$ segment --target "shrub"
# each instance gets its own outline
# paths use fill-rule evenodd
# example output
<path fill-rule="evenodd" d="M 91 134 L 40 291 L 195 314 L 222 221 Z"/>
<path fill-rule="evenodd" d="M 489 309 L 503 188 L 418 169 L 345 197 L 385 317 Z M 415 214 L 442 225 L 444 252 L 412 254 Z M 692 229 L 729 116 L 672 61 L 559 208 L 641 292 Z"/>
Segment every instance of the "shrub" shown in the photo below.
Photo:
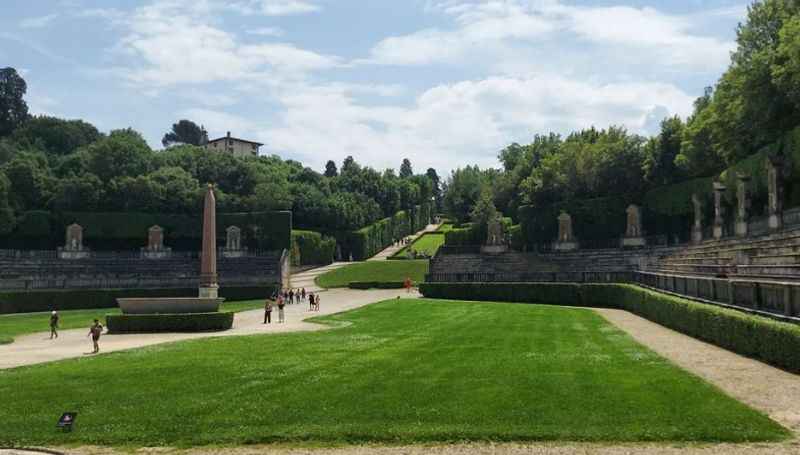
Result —
<path fill-rule="evenodd" d="M 228 330 L 233 326 L 234 312 L 218 312 L 216 313 L 172 314 L 116 315 L 107 315 L 106 320 L 109 333 L 152 333 L 175 332 L 199 332 Z"/>
<path fill-rule="evenodd" d="M 375 223 L 348 234 L 343 246 L 344 255 L 352 254 L 354 260 L 364 260 L 375 255 L 388 246 L 394 241 L 423 229 L 427 224 L 430 217 L 430 204 L 421 204 L 409 212 L 403 211 L 397 212 L 394 216 L 383 219 Z"/>
<path fill-rule="evenodd" d="M 197 296 L 197 289 L 179 288 L 175 289 L 145 289 L 141 290 L 131 289 L 87 290 L 66 290 L 18 292 L 0 292 L 0 314 L 38 312 L 56 310 L 60 311 L 69 310 L 103 308 L 112 308 L 117 307 L 116 298 L 137 297 L 190 297 Z M 277 286 L 264 286 L 262 287 L 225 287 L 220 289 L 220 296 L 229 300 L 243 300 L 263 298 L 272 294 Z"/>
<path fill-rule="evenodd" d="M 401 280 L 400 282 L 394 281 L 385 282 L 381 281 L 355 281 L 349 283 L 348 287 L 352 289 L 401 289 L 404 287 L 404 283 Z"/>
<path fill-rule="evenodd" d="M 692 301 L 645 289 L 633 285 L 615 284 L 537 283 L 422 283 L 419 289 L 425 297 L 465 300 L 500 301 L 593 307 L 606 307 L 626 310 L 669 328 L 740 354 L 757 359 L 792 372 L 800 372 L 800 327 L 795 325 L 745 313 L 735 310 Z"/>

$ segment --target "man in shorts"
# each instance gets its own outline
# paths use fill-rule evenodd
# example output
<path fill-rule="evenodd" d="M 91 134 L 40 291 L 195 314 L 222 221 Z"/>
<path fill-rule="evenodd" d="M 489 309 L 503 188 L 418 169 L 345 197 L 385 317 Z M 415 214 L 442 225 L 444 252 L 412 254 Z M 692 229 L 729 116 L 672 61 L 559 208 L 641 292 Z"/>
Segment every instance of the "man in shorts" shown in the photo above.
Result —
<path fill-rule="evenodd" d="M 99 340 L 103 330 L 103 326 L 100 323 L 98 319 L 94 319 L 94 322 L 89 331 L 89 335 L 92 339 L 93 343 L 93 347 L 94 349 L 92 353 L 99 353 Z"/>

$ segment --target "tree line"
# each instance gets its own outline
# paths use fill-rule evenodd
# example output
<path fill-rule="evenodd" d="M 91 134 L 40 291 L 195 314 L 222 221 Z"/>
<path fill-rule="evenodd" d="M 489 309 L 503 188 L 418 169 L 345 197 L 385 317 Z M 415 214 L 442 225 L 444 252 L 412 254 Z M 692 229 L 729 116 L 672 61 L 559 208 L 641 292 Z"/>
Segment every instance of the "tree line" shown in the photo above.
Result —
<path fill-rule="evenodd" d="M 502 169 L 481 169 L 471 166 L 455 170 L 447 180 L 444 207 L 457 221 L 469 221 L 484 188 L 491 192 L 495 206 L 507 215 L 515 216 L 520 205 L 546 206 L 557 202 L 625 194 L 638 194 L 648 189 L 699 177 L 713 176 L 737 162 L 770 146 L 777 150 L 786 149 L 780 145 L 789 132 L 800 125 L 800 2 L 793 0 L 764 0 L 749 5 L 746 21 L 736 28 L 736 50 L 732 53 L 730 65 L 714 87 L 708 87 L 694 103 L 693 113 L 685 119 L 675 116 L 662 120 L 659 134 L 652 137 L 633 134 L 618 126 L 601 129 L 592 127 L 563 136 L 554 133 L 535 135 L 531 143 L 523 145 L 513 143 L 499 152 Z"/>
<path fill-rule="evenodd" d="M 294 226 L 326 232 L 357 229 L 397 212 L 441 197 L 439 177 L 433 168 L 422 174 L 415 174 L 409 160 L 403 160 L 398 175 L 392 168 L 381 172 L 347 157 L 339 166 L 330 160 L 322 173 L 294 161 L 272 156 L 240 158 L 201 147 L 209 139 L 204 128 L 188 120 L 178 121 L 163 138 L 164 150 L 153 150 L 138 131 L 128 128 L 104 133 L 83 120 L 68 120 L 45 116 L 30 116 L 24 99 L 26 83 L 13 68 L 0 69 L 0 235 L 12 231 L 20 214 L 33 210 L 97 212 L 125 211 L 153 213 L 200 213 L 204 184 L 216 184 L 219 210 L 229 212 L 292 210 Z"/>

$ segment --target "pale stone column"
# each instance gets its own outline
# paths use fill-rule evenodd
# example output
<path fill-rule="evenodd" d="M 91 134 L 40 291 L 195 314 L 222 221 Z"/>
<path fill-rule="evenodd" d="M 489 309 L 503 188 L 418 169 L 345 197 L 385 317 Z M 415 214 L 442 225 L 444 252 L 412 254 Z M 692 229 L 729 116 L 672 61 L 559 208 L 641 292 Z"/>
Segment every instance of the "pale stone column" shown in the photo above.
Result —
<path fill-rule="evenodd" d="M 218 285 L 216 251 L 216 219 L 215 198 L 213 190 L 213 186 L 209 184 L 205 195 L 203 219 L 202 249 L 201 258 L 201 266 L 199 296 L 201 298 L 218 298 Z"/>
<path fill-rule="evenodd" d="M 694 221 L 692 229 L 692 241 L 695 243 L 700 243 L 703 239 L 702 214 L 702 203 L 700 199 L 696 194 L 692 194 L 692 201 L 694 212 Z"/>
<path fill-rule="evenodd" d="M 735 232 L 737 236 L 747 236 L 748 232 L 748 224 L 749 212 L 751 204 L 749 189 L 750 176 L 745 174 L 737 174 L 737 212 L 735 226 Z"/>
<path fill-rule="evenodd" d="M 767 162 L 768 180 L 768 213 L 769 215 L 768 222 L 770 230 L 777 230 L 783 228 L 783 221 L 782 217 L 783 207 L 783 167 L 784 159 L 780 154 L 775 156 L 770 156 Z"/>
<path fill-rule="evenodd" d="M 714 198 L 714 214 L 713 237 L 718 240 L 722 237 L 723 233 L 724 217 L 722 202 L 722 196 L 726 188 L 721 182 L 713 182 Z"/>

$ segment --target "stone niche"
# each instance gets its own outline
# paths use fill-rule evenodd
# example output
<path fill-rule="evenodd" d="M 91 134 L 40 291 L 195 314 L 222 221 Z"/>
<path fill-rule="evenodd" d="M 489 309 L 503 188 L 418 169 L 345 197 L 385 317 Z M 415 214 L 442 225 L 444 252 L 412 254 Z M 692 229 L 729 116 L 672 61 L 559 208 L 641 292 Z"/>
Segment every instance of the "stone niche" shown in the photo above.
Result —
<path fill-rule="evenodd" d="M 555 251 L 572 251 L 578 249 L 578 243 L 573 234 L 572 223 L 572 218 L 568 213 L 562 212 L 558 217 L 559 231 L 557 240 L 554 244 Z"/>
<path fill-rule="evenodd" d="M 485 245 L 482 246 L 481 251 L 483 253 L 505 253 L 508 249 L 505 239 L 504 230 L 501 221 L 499 217 L 496 217 L 488 222 L 487 229 L 487 239 Z"/>
<path fill-rule="evenodd" d="M 142 248 L 141 251 L 142 257 L 149 259 L 162 259 L 171 257 L 171 248 L 164 246 L 164 234 L 163 229 L 159 226 L 155 225 L 148 229 L 148 241 L 147 246 Z"/>
<path fill-rule="evenodd" d="M 630 204 L 626 210 L 627 217 L 626 232 L 622 240 L 622 247 L 642 247 L 646 245 L 646 241 L 642 233 L 641 212 L 640 207 L 634 204 Z"/>
<path fill-rule="evenodd" d="M 66 227 L 65 242 L 65 246 L 58 249 L 59 258 L 64 259 L 81 259 L 90 257 L 90 253 L 88 249 L 83 246 L 83 227 L 75 223 Z"/>
<path fill-rule="evenodd" d="M 238 226 L 229 226 L 226 230 L 226 245 L 222 252 L 223 257 L 232 258 L 243 257 L 246 253 L 246 248 L 242 247 L 241 230 Z"/>

